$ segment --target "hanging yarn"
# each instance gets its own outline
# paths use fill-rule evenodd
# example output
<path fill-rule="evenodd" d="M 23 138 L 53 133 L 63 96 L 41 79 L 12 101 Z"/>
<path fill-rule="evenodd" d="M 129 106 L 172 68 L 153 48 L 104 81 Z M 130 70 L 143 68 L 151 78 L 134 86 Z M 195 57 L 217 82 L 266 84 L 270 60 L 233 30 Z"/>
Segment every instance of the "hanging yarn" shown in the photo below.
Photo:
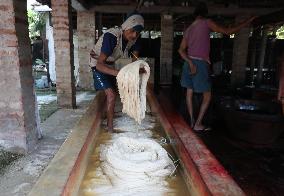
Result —
<path fill-rule="evenodd" d="M 142 120 L 143 120 L 145 116 L 146 106 L 146 90 L 147 82 L 149 78 L 150 74 L 150 68 L 147 62 L 143 60 L 138 60 L 125 66 L 120 70 L 116 78 L 117 78 L 118 89 L 123 107 L 122 112 L 127 114 L 140 124 Z M 139 72 L 140 68 L 144 68 L 145 73 L 140 74 Z"/>

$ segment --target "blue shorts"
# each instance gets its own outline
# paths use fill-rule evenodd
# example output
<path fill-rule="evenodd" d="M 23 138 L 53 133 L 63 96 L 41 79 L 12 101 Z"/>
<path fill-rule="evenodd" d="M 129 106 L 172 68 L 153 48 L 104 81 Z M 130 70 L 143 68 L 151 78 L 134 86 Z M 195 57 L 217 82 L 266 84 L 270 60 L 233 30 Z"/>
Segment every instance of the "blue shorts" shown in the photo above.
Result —
<path fill-rule="evenodd" d="M 116 80 L 115 76 L 110 75 L 106 74 L 103 73 L 95 69 L 97 68 L 93 67 L 92 69 L 94 84 L 95 89 L 98 90 L 106 90 L 107 88 L 111 88 L 115 89 L 116 85 Z"/>
<path fill-rule="evenodd" d="M 194 93 L 195 92 L 200 93 L 211 91 L 211 83 L 209 75 L 209 66 L 207 62 L 202 60 L 192 59 L 192 63 L 196 66 L 197 70 L 196 74 L 192 75 L 190 75 L 190 71 L 189 66 L 187 62 L 184 63 L 183 68 L 181 79 L 181 86 L 187 88 L 192 89 Z"/>

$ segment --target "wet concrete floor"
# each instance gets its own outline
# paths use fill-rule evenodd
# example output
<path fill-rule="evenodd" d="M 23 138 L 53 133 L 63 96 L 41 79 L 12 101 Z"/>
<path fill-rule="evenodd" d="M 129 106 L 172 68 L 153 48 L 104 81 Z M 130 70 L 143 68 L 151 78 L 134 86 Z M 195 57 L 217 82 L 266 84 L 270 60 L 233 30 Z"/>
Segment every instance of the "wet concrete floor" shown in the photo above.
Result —
<path fill-rule="evenodd" d="M 204 142 L 219 161 L 226 169 L 240 186 L 248 196 L 279 196 L 284 194 L 284 134 L 272 145 L 264 147 L 254 147 L 243 142 L 237 140 L 226 133 L 226 129 L 215 126 L 212 131 L 203 133 L 197 133 Z"/>
<path fill-rule="evenodd" d="M 205 120 L 212 127 L 211 131 L 196 133 L 203 141 L 209 149 L 239 185 L 248 196 L 280 196 L 284 195 L 284 133 L 272 145 L 257 147 L 241 141 L 234 138 L 228 133 L 227 129 L 222 122 L 216 120 L 218 116 L 211 107 L 208 112 Z M 178 109 L 178 111 L 190 125 L 189 118 L 186 109 L 185 99 L 181 97 L 185 95 L 176 96 L 172 96 L 168 94 L 167 90 L 162 92 L 163 96 L 167 96 L 171 98 L 172 102 Z"/>

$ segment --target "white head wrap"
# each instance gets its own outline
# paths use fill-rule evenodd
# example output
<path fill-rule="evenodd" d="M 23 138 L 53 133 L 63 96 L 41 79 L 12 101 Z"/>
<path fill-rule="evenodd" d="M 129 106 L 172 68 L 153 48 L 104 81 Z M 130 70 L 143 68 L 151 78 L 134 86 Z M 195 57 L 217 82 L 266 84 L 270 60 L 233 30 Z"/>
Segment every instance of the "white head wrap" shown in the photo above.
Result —
<path fill-rule="evenodd" d="M 126 21 L 120 26 L 122 26 L 122 30 L 127 30 L 132 28 L 138 25 L 142 25 L 140 26 L 144 27 L 144 20 L 142 16 L 138 14 L 134 14 L 136 15 L 133 15 L 126 19 Z"/>

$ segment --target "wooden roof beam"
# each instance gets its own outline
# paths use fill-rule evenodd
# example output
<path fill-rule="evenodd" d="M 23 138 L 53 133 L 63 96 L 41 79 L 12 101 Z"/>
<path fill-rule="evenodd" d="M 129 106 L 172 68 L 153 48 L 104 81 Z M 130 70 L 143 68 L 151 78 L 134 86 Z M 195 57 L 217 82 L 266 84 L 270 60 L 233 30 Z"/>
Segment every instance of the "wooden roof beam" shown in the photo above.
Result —
<path fill-rule="evenodd" d="M 77 11 L 86 11 L 89 6 L 90 5 L 86 4 L 86 1 L 82 0 L 71 0 L 71 2 L 72 8 L 73 8 Z M 44 5 L 47 5 L 52 8 L 51 1 L 49 0 L 36 0 L 40 3 Z"/>
<path fill-rule="evenodd" d="M 268 24 L 278 23 L 280 22 L 284 23 L 284 9 L 274 12 L 264 15 L 262 15 L 255 19 L 253 24 L 256 26 Z"/>
<path fill-rule="evenodd" d="M 242 14 L 251 15 L 261 15 L 266 14 L 277 11 L 280 9 L 272 8 L 251 8 L 225 7 L 209 6 L 208 8 L 210 16 L 211 15 L 220 15 L 233 16 Z M 141 7 L 140 12 L 143 13 L 161 13 L 165 12 L 183 14 L 192 14 L 194 10 L 194 7 L 171 6 L 151 6 L 149 7 Z M 98 5 L 91 8 L 90 11 L 93 11 L 103 13 L 128 13 L 135 10 L 135 6 L 124 6 L 116 5 L 108 6 L 102 5 Z"/>

